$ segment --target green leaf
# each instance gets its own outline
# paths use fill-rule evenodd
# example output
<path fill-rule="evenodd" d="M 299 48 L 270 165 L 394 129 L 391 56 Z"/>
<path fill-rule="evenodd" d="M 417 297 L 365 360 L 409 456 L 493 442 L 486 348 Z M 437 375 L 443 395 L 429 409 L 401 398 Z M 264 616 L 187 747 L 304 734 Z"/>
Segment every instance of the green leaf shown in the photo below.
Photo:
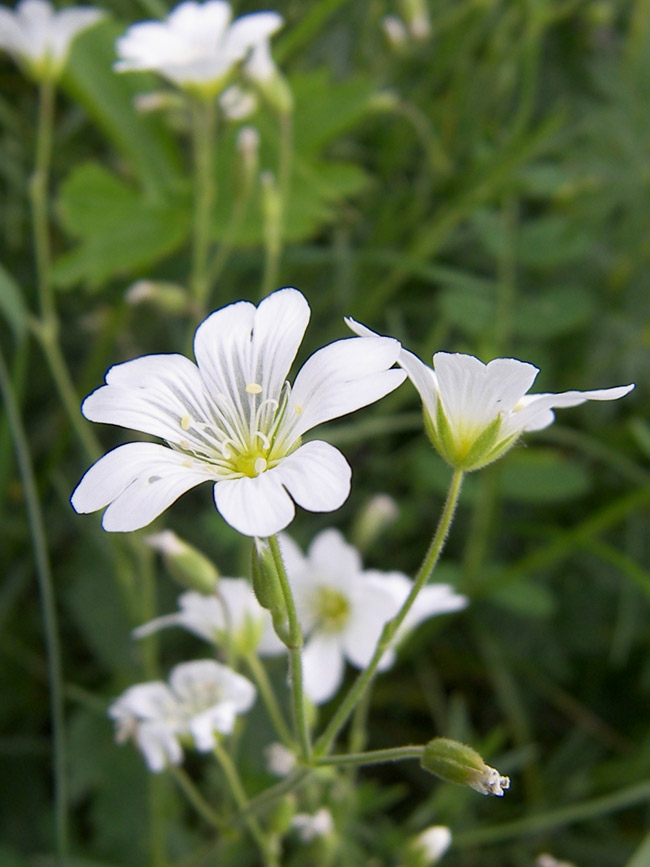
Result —
<path fill-rule="evenodd" d="M 489 593 L 489 598 L 500 605 L 518 614 L 541 618 L 549 617 L 553 613 L 555 602 L 551 592 L 542 582 L 523 578 L 504 585 L 495 585 L 494 590 Z"/>
<path fill-rule="evenodd" d="M 116 59 L 115 39 L 124 33 L 124 26 L 109 20 L 82 33 L 75 41 L 62 83 L 63 87 L 73 99 L 82 105 L 88 114 L 102 130 L 128 163 L 148 195 L 176 187 L 183 176 L 182 163 L 176 141 L 164 119 L 158 116 L 138 114 L 133 105 L 134 96 L 139 92 L 160 88 L 160 81 L 153 76 L 115 73 L 112 66 Z"/>
<path fill-rule="evenodd" d="M 553 451 L 529 446 L 524 449 L 515 449 L 505 457 L 500 467 L 500 485 L 504 497 L 518 502 L 539 503 L 554 503 L 572 500 L 585 495 L 592 487 L 591 475 L 586 468 L 574 460 L 570 460 Z"/>
<path fill-rule="evenodd" d="M 0 312 L 3 314 L 18 340 L 24 337 L 27 327 L 27 320 L 28 313 L 20 287 L 0 262 Z"/>
<path fill-rule="evenodd" d="M 65 229 L 80 242 L 74 249 L 62 255 L 55 264 L 54 275 L 58 285 L 68 287 L 84 281 L 94 290 L 115 276 L 125 276 L 156 263 L 180 247 L 186 240 L 189 228 L 188 210 L 180 198 L 151 200 L 96 163 L 87 163 L 74 170 L 62 186 L 58 206 L 61 221 Z"/>

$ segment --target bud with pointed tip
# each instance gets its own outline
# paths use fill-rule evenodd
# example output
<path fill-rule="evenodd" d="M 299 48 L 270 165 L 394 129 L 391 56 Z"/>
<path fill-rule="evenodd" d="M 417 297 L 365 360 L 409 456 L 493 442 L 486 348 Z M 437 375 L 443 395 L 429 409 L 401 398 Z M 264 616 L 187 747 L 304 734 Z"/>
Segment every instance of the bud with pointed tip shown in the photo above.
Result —
<path fill-rule="evenodd" d="M 165 530 L 160 533 L 151 535 L 145 537 L 146 544 L 162 554 L 166 566 L 172 576 L 182 587 L 205 594 L 214 594 L 219 577 L 219 572 L 212 562 L 202 553 L 187 543 L 170 530 Z"/>

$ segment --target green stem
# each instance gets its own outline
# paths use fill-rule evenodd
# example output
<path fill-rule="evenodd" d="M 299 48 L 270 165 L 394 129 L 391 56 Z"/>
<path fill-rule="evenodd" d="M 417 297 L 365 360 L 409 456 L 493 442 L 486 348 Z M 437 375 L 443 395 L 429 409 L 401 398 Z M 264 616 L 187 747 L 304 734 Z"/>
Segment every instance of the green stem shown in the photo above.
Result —
<path fill-rule="evenodd" d="M 256 819 L 252 816 L 244 812 L 249 806 L 249 801 L 242 784 L 235 766 L 227 752 L 217 739 L 214 749 L 215 754 L 221 766 L 237 806 L 244 815 L 244 820 L 251 835 L 257 844 L 263 857 L 266 867 L 277 867 L 278 862 L 276 855 L 272 850 L 270 842 L 266 837 Z"/>
<path fill-rule="evenodd" d="M 435 532 L 422 564 L 416 576 L 411 590 L 397 615 L 385 625 L 370 663 L 358 676 L 315 745 L 315 757 L 320 758 L 326 755 L 339 732 L 344 725 L 373 678 L 381 659 L 393 640 L 399 628 L 420 591 L 428 579 L 436 564 L 445 542 L 453 517 L 458 500 L 464 475 L 462 470 L 455 468 L 446 501 Z"/>
<path fill-rule="evenodd" d="M 36 567 L 43 621 L 47 657 L 53 744 L 54 800 L 57 862 L 63 864 L 66 860 L 68 832 L 67 809 L 66 752 L 64 715 L 62 665 L 52 578 L 43 519 L 26 435 L 21 420 L 4 357 L 0 351 L 0 387 L 12 435 L 27 508 L 31 536 L 35 554 Z"/>
<path fill-rule="evenodd" d="M 278 288 L 278 273 L 283 251 L 286 225 L 286 217 L 290 195 L 293 148 L 293 124 L 291 111 L 286 111 L 279 114 L 279 147 L 277 177 L 277 207 L 271 206 L 267 208 L 265 232 L 265 249 L 264 270 L 262 284 L 262 298 Z M 273 190 L 266 193 L 273 199 Z"/>
<path fill-rule="evenodd" d="M 40 311 L 43 322 L 49 329 L 57 330 L 57 322 L 51 282 L 51 255 L 48 214 L 48 192 L 53 134 L 55 91 L 54 81 L 46 80 L 39 85 L 39 106 L 37 123 L 35 165 L 29 188 L 34 238 L 34 248 Z"/>
<path fill-rule="evenodd" d="M 242 818 L 251 815 L 262 812 L 270 807 L 279 798 L 303 785 L 312 773 L 312 769 L 308 768 L 298 768 L 292 772 L 289 776 L 275 785 L 268 788 L 263 791 L 258 795 L 250 799 L 245 809 L 241 811 Z"/>
<path fill-rule="evenodd" d="M 292 746 L 293 739 L 277 701 L 265 669 L 254 652 L 246 655 L 245 660 L 255 680 L 261 696 L 276 732 L 285 745 Z"/>
<path fill-rule="evenodd" d="M 316 765 L 321 766 L 354 766 L 384 763 L 409 759 L 419 759 L 422 755 L 424 746 L 404 746 L 377 750 L 323 757 L 316 759 Z"/>
<path fill-rule="evenodd" d="M 268 540 L 274 563 L 277 571 L 286 607 L 289 630 L 289 641 L 287 645 L 290 661 L 290 678 L 295 730 L 301 747 L 301 758 L 308 765 L 311 760 L 311 741 L 306 716 L 305 700 L 303 684 L 302 657 L 303 637 L 285 567 L 276 537 L 271 535 Z"/>
<path fill-rule="evenodd" d="M 189 802 L 200 816 L 209 824 L 214 827 L 217 831 L 222 832 L 225 826 L 224 820 L 214 811 L 187 774 L 182 768 L 171 765 L 169 769 L 178 785 Z"/>
<path fill-rule="evenodd" d="M 208 300 L 210 285 L 208 260 L 210 247 L 211 219 L 216 202 L 217 190 L 214 168 L 214 155 L 217 139 L 217 118 L 214 100 L 195 100 L 192 105 L 193 150 L 194 162 L 194 216 L 192 250 L 191 291 L 198 306 L 202 312 Z"/>

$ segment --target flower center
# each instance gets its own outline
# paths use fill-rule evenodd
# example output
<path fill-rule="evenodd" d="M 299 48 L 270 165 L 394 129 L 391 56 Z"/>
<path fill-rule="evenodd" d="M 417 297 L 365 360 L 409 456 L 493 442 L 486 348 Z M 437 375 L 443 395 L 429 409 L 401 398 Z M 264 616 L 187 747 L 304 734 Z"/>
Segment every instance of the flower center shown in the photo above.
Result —
<path fill-rule="evenodd" d="M 350 606 L 348 598 L 340 592 L 329 587 L 319 587 L 315 594 L 314 607 L 319 628 L 328 632 L 340 632 L 345 625 L 350 615 Z"/>

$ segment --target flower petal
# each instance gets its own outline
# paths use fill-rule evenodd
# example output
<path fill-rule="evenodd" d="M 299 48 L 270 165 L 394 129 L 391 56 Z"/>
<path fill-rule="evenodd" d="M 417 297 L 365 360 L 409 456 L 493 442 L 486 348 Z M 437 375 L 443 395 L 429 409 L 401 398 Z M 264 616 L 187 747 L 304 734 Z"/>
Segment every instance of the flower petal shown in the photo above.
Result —
<path fill-rule="evenodd" d="M 265 11 L 244 15 L 236 19 L 229 29 L 225 42 L 225 47 L 229 54 L 238 58 L 242 57 L 257 44 L 270 38 L 283 24 L 283 19 L 278 13 L 271 11 Z"/>
<path fill-rule="evenodd" d="M 433 369 L 420 360 L 417 356 L 402 347 L 397 362 L 406 372 L 408 377 L 418 391 L 424 407 L 430 416 L 435 418 L 438 386 L 436 377 Z M 345 322 L 359 337 L 375 337 L 379 336 L 370 329 L 350 317 L 346 317 Z"/>
<path fill-rule="evenodd" d="M 182 750 L 171 726 L 163 722 L 143 722 L 138 725 L 135 732 L 135 743 L 141 751 L 150 770 L 155 773 L 162 772 L 168 764 L 177 765 L 182 763 L 183 755 Z"/>
<path fill-rule="evenodd" d="M 350 493 L 351 468 L 339 450 L 322 441 L 313 441 L 304 444 L 280 463 L 271 473 L 276 473 L 295 502 L 304 509 L 314 512 L 327 512 L 336 510 L 344 503 Z"/>
<path fill-rule="evenodd" d="M 522 430 L 539 430 L 551 424 L 555 418 L 552 408 L 572 407 L 590 400 L 605 401 L 620 399 L 634 389 L 635 383 L 623 386 L 585 391 L 572 391 L 556 394 L 538 394 L 526 395 L 521 401 L 523 408 L 513 413 L 513 419 Z"/>
<path fill-rule="evenodd" d="M 298 290 L 288 287 L 271 294 L 260 303 L 255 314 L 252 339 L 252 373 L 253 381 L 263 386 L 262 397 L 277 397 L 281 392 L 303 337 L 310 318 L 310 308 L 305 298 Z"/>
<path fill-rule="evenodd" d="M 89 395 L 82 404 L 82 414 L 91 421 L 112 424 L 157 436 L 175 444 L 186 440 L 199 449 L 201 444 L 192 433 L 193 423 L 207 421 L 210 415 L 206 405 L 206 389 L 198 369 L 190 360 L 179 354 L 145 356 L 111 367 L 105 376 L 106 384 Z"/>
<path fill-rule="evenodd" d="M 391 338 L 350 338 L 334 342 L 315 353 L 307 361 L 297 375 L 291 394 L 290 405 L 296 414 L 291 423 L 291 430 L 297 436 L 323 422 L 350 413 L 379 399 L 398 387 L 405 377 L 401 371 L 389 369 L 397 359 L 401 348 L 399 342 Z"/>
<path fill-rule="evenodd" d="M 308 552 L 310 568 L 317 574 L 330 576 L 346 585 L 358 576 L 362 569 L 362 564 L 360 555 L 356 548 L 346 542 L 339 530 L 329 528 L 318 533 L 311 543 Z"/>
<path fill-rule="evenodd" d="M 287 526 L 293 519 L 295 512 L 293 501 L 283 486 L 281 477 L 277 473 L 278 469 L 267 471 L 254 478 L 244 477 L 237 479 L 219 481 L 214 488 L 214 498 L 216 506 L 223 518 L 236 530 L 244 535 L 265 537 L 276 534 Z"/>
<path fill-rule="evenodd" d="M 87 471 L 72 495 L 71 504 L 78 513 L 85 513 L 95 511 L 109 504 L 101 524 L 108 531 L 129 531 L 144 527 L 160 514 L 183 493 L 201 482 L 212 478 L 206 469 L 197 463 L 187 467 L 188 460 L 184 455 L 160 445 L 148 443 L 131 443 L 119 447 L 106 454 Z"/>
<path fill-rule="evenodd" d="M 333 697 L 342 683 L 344 671 L 344 660 L 340 642 L 337 636 L 325 633 L 316 633 L 307 641 L 302 657 L 304 690 L 312 702 L 316 704 L 321 704 Z"/>
<path fill-rule="evenodd" d="M 400 606 L 390 588 L 385 586 L 381 573 L 366 572 L 357 576 L 351 599 L 351 613 L 342 638 L 345 654 L 349 661 L 358 668 L 366 668 L 374 652 L 384 624 L 398 612 Z M 380 671 L 389 666 L 389 658 L 383 657 Z"/>

